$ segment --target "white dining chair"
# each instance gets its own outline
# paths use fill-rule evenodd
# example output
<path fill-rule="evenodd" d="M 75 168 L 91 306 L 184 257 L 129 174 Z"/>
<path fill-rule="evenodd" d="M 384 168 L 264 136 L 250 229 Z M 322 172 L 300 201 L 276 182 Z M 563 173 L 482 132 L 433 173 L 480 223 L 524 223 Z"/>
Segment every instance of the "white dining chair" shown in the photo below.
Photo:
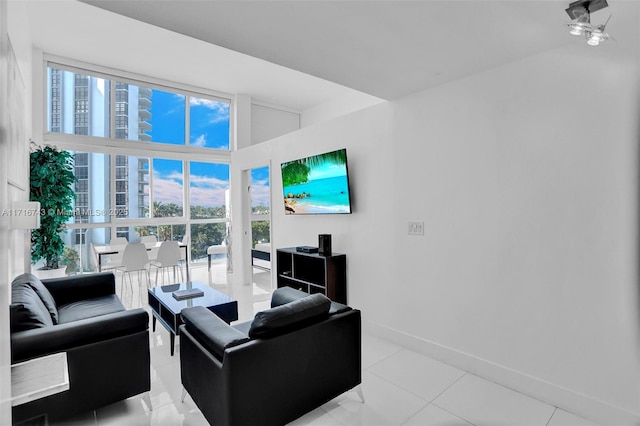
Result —
<path fill-rule="evenodd" d="M 207 249 L 208 265 L 208 269 L 209 273 L 211 271 L 212 261 L 213 256 L 221 254 L 226 254 L 228 249 L 226 245 L 224 245 L 224 240 L 221 244 L 209 246 Z"/>
<path fill-rule="evenodd" d="M 182 270 L 180 265 L 180 261 L 182 257 L 182 250 L 180 247 L 179 242 L 175 241 L 163 241 L 160 245 L 156 259 L 151 262 L 151 266 L 156 267 L 156 274 L 155 278 L 156 286 L 158 283 L 158 274 L 161 269 L 163 269 L 163 283 L 164 281 L 164 272 L 169 272 L 167 268 L 173 268 L 174 277 L 174 281 L 176 281 L 176 271 L 180 271 L 180 279 L 183 280 Z"/>
<path fill-rule="evenodd" d="M 147 281 L 147 288 L 150 288 L 150 277 L 148 268 L 149 260 L 145 245 L 141 243 L 130 243 L 125 246 L 123 253 L 123 261 L 122 266 L 118 270 L 122 271 L 121 292 L 122 293 L 126 276 L 128 276 L 131 289 L 133 292 L 133 281 L 131 275 L 132 272 L 138 272 L 138 287 L 142 280 L 142 274 L 146 275 Z M 142 290 L 139 289 L 140 300 L 142 300 Z"/>
<path fill-rule="evenodd" d="M 140 237 L 142 243 L 144 244 L 148 252 L 148 256 L 150 260 L 155 260 L 157 256 L 158 250 L 157 244 L 158 242 L 157 237 L 153 235 L 148 235 Z"/>
<path fill-rule="evenodd" d="M 103 261 L 102 270 L 116 269 L 122 266 L 123 253 L 124 249 L 128 243 L 127 239 L 123 237 L 117 237 L 110 240 L 109 247 L 114 251 L 118 252 L 107 256 Z"/>
<path fill-rule="evenodd" d="M 148 235 L 140 237 L 141 243 L 145 244 L 148 248 L 155 246 L 156 245 L 158 241 L 156 236 L 152 235 Z"/>
<path fill-rule="evenodd" d="M 112 239 L 111 238 L 109 245 L 112 246 L 119 246 L 128 244 L 128 240 L 124 237 L 116 237 Z"/>
<path fill-rule="evenodd" d="M 180 244 L 182 246 L 186 246 L 186 250 L 184 250 L 181 246 L 181 255 L 180 264 L 182 265 L 186 265 L 186 257 L 185 253 L 188 252 L 190 239 L 188 235 L 184 235 Z"/>
<path fill-rule="evenodd" d="M 109 270 L 113 270 L 117 268 L 122 265 L 114 263 L 116 262 L 111 262 L 111 256 L 104 256 L 103 263 L 104 264 L 100 264 L 100 256 L 96 248 L 96 244 L 90 242 L 91 252 L 93 254 L 92 259 L 94 264 L 95 270 L 105 271 Z"/>

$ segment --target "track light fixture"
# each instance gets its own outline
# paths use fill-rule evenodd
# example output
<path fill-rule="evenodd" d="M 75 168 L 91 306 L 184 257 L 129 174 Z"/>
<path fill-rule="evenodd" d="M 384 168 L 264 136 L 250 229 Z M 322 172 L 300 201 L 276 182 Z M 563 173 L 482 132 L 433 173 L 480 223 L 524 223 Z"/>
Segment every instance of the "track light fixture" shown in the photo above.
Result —
<path fill-rule="evenodd" d="M 605 29 L 611 15 L 604 24 L 595 26 L 591 24 L 590 19 L 591 13 L 601 9 L 607 7 L 608 5 L 606 0 L 579 0 L 570 4 L 566 10 L 567 14 L 571 17 L 572 21 L 566 24 L 570 30 L 570 34 L 578 36 L 584 36 L 588 45 L 595 46 L 611 38 Z"/>

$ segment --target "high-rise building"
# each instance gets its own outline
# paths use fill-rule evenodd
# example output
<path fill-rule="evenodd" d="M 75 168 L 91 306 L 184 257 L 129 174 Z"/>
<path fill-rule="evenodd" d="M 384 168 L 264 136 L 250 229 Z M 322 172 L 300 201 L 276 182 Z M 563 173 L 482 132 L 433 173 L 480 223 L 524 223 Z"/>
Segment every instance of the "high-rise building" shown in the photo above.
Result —
<path fill-rule="evenodd" d="M 49 80 L 48 105 L 48 132 L 104 137 L 126 140 L 151 141 L 151 104 L 153 90 L 121 82 L 114 82 L 98 77 L 49 67 L 47 76 Z M 78 180 L 75 185 L 75 208 L 74 223 L 110 223 L 116 218 L 134 218 L 149 217 L 149 159 L 124 155 L 111 156 L 97 153 L 74 152 L 75 174 Z M 105 244 L 110 237 L 108 228 L 82 228 L 70 230 L 66 236 L 66 245 L 77 246 L 78 253 L 88 253 L 86 248 L 90 243 Z M 110 191 L 110 158 L 115 159 L 115 205 L 111 206 Z M 111 87 L 114 91 L 115 133 L 110 136 Z M 116 236 L 129 238 L 134 230 L 131 226 L 116 227 Z M 81 256 L 83 269 L 90 269 L 89 256 Z"/>

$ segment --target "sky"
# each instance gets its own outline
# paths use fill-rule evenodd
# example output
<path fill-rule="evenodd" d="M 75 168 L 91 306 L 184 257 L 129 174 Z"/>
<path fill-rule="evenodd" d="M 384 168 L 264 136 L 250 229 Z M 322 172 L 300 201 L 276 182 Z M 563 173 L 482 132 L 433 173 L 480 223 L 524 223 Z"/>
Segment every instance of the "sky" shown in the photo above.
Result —
<path fill-rule="evenodd" d="M 230 142 L 230 106 L 228 102 L 182 95 L 149 87 L 152 93 L 150 110 L 151 117 L 148 121 L 152 129 L 146 132 L 151 136 L 151 142 L 179 145 L 185 145 L 187 129 L 189 133 L 189 145 L 205 148 L 229 150 Z M 189 189 L 191 206 L 217 207 L 225 205 L 225 193 L 229 186 L 229 165 L 193 161 L 189 163 L 190 172 Z M 153 178 L 152 200 L 166 204 L 172 203 L 183 205 L 184 184 L 183 161 L 158 158 L 152 158 Z M 252 171 L 252 205 L 269 205 L 270 196 L 268 167 Z M 105 91 L 105 79 L 93 77 L 102 96 L 106 97 L 110 94 Z M 62 132 L 74 132 L 73 122 L 65 119 Z M 104 125 L 91 129 L 93 136 L 104 136 Z M 63 71 L 63 80 L 73 81 L 75 73 L 71 71 Z M 139 93 L 134 85 L 129 85 L 129 94 L 135 99 Z M 128 134 L 131 140 L 138 140 L 137 131 L 133 130 Z M 189 123 L 186 122 L 186 111 L 188 101 Z M 99 110 L 98 115 L 106 111 Z M 108 120 L 108 113 L 104 118 Z M 69 128 L 67 121 L 71 124 Z"/>
<path fill-rule="evenodd" d="M 309 180 L 316 180 L 346 175 L 346 164 L 326 163 L 324 165 L 318 166 L 312 168 L 308 176 Z"/>
<path fill-rule="evenodd" d="M 203 147 L 217 149 L 229 149 L 229 104 L 209 99 L 190 98 L 189 107 L 190 125 L 189 145 Z M 152 117 L 150 121 L 152 141 L 174 144 L 184 144 L 186 127 L 185 118 L 185 96 L 158 90 L 153 90 L 151 111 Z M 191 204 L 208 207 L 221 206 L 225 204 L 225 190 L 229 188 L 229 166 L 225 164 L 217 164 L 198 162 L 190 162 L 190 192 Z M 153 199 L 165 204 L 170 203 L 182 204 L 184 182 L 183 177 L 182 160 L 153 159 Z M 269 205 L 269 182 L 268 167 L 252 172 L 252 205 Z"/>
<path fill-rule="evenodd" d="M 251 171 L 251 203 L 252 207 L 261 206 L 270 206 L 269 174 L 269 166 L 253 169 Z"/>

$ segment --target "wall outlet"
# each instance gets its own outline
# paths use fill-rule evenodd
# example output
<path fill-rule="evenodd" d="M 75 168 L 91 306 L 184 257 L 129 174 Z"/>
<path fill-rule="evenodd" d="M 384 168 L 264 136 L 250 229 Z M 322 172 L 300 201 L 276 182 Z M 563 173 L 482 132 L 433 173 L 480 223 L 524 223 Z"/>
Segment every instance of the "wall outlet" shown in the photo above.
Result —
<path fill-rule="evenodd" d="M 412 222 L 408 222 L 408 234 L 411 235 L 424 235 L 424 222 L 418 222 L 410 221 Z"/>

